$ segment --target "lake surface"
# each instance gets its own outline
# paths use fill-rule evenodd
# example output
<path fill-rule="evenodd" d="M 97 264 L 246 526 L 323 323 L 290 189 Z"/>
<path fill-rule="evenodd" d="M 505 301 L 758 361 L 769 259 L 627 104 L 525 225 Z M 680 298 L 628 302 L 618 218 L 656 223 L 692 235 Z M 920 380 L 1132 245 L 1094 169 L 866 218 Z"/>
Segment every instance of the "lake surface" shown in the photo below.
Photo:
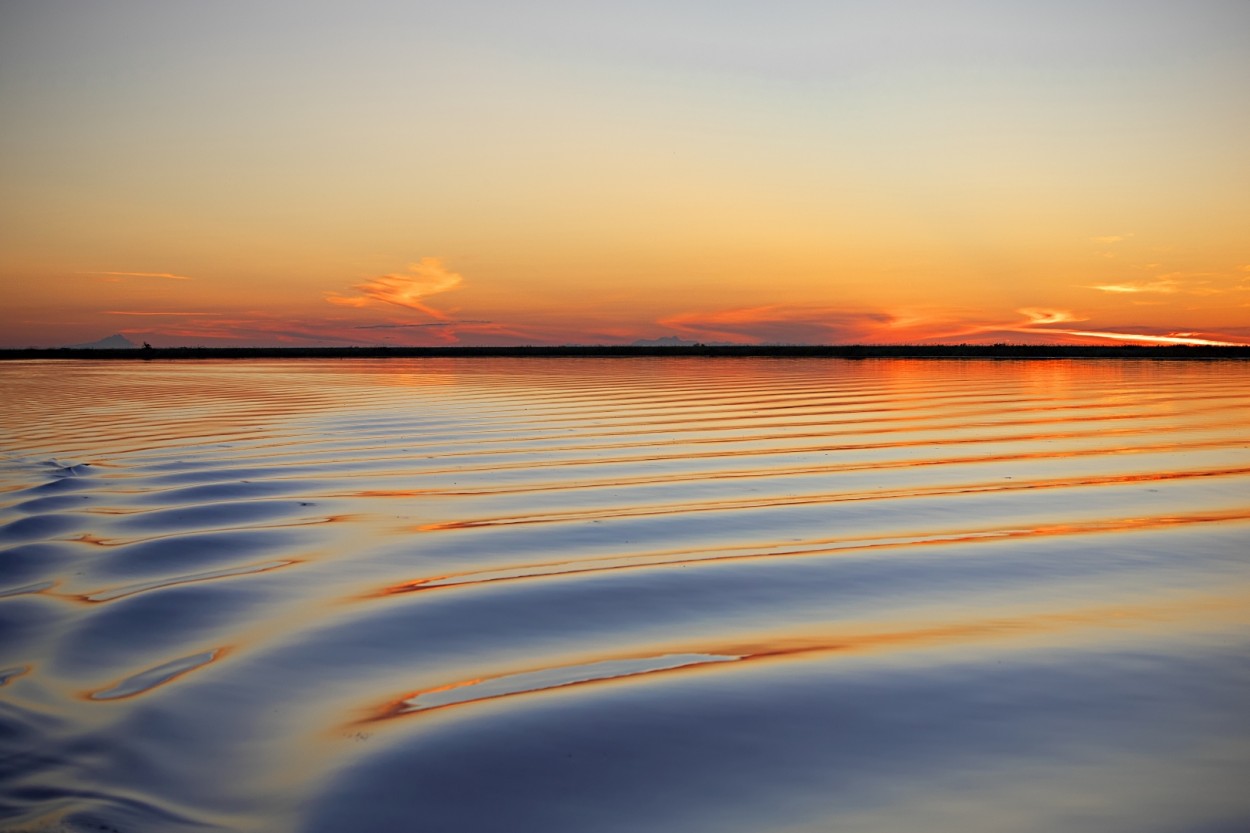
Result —
<path fill-rule="evenodd" d="M 0 829 L 82 831 L 785 831 L 1246 831 L 1250 816 L 1250 364 L 1230 362 L 796 360 L 692 358 L 202 362 L 16 362 L 0 365 Z"/>

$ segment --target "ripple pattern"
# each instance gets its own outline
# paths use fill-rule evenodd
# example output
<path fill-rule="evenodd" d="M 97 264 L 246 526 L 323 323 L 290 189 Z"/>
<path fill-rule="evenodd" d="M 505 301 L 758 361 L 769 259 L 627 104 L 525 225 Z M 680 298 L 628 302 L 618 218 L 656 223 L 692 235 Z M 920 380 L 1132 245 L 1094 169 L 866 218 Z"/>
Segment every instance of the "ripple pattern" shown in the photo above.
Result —
<path fill-rule="evenodd" d="M 535 358 L 220 362 L 9 362 L 0 367 L 0 636 L 0 828 L 17 830 L 864 831 L 1240 830 L 1250 827 L 1250 713 L 1244 703 L 1250 680 L 1250 367 L 1238 362 Z"/>

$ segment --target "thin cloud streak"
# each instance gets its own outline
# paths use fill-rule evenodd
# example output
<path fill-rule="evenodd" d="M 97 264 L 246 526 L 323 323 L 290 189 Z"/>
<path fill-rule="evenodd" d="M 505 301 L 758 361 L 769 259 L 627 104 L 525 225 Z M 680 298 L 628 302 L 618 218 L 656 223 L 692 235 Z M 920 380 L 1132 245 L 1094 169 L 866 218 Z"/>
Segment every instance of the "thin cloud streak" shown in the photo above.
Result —
<path fill-rule="evenodd" d="M 387 323 L 356 325 L 355 329 L 405 329 L 462 326 L 492 324 L 490 320 L 449 320 L 445 321 L 416 323 Z"/>
<path fill-rule="evenodd" d="M 1237 342 L 1202 338 L 1190 333 L 1168 333 L 1159 335 L 1096 330 L 1059 329 L 1048 326 L 1052 324 L 1073 323 L 1089 319 L 1078 317 L 1066 310 L 1022 309 L 1018 311 L 1029 319 L 1022 326 L 998 328 L 1006 331 L 1033 335 L 1064 336 L 1144 343 L 1204 346 L 1238 346 Z"/>
<path fill-rule="evenodd" d="M 1085 288 L 1111 293 L 1153 293 L 1172 294 L 1182 291 L 1176 282 L 1168 279 L 1162 279 L 1154 281 L 1115 284 L 1087 285 Z"/>
<path fill-rule="evenodd" d="M 1096 331 L 1079 331 L 1073 330 L 1061 331 L 1073 336 L 1100 338 L 1122 341 L 1199 346 L 1244 346 L 1245 342 L 1235 342 L 1215 340 L 1182 335 L 1170 335 L 1158 336 L 1137 334 Z"/>
<path fill-rule="evenodd" d="M 110 271 L 88 271 L 76 273 L 86 275 L 98 275 L 120 277 L 146 277 L 177 280 L 194 280 L 189 276 L 179 275 L 170 273 L 131 272 Z"/>
<path fill-rule="evenodd" d="M 1020 317 L 1013 321 L 979 321 L 966 312 L 901 310 L 849 313 L 844 311 L 755 307 L 671 316 L 657 322 L 685 336 L 766 343 L 854 343 L 879 344 L 956 343 L 961 342 L 984 343 L 1017 340 L 1047 343 L 1112 341 L 1203 346 L 1235 346 L 1247 343 L 1228 339 L 1224 334 L 1198 334 L 1193 332 L 1135 333 L 1116 330 L 1078 329 L 1071 326 L 1089 319 L 1067 309 L 1031 307 L 1015 310 Z"/>
<path fill-rule="evenodd" d="M 685 312 L 659 319 L 658 324 L 699 340 L 740 341 L 774 343 L 806 343 L 858 341 L 891 322 L 892 315 L 875 311 L 852 311 L 823 307 L 792 307 L 777 305 L 768 305 L 701 312 Z"/>
<path fill-rule="evenodd" d="M 139 316 L 219 316 L 221 313 L 205 312 L 181 311 L 130 311 L 108 310 L 103 314 L 112 315 Z"/>
<path fill-rule="evenodd" d="M 1199 296 L 1209 296 L 1244 291 L 1247 287 L 1236 283 L 1229 285 L 1230 280 L 1234 283 L 1242 278 L 1222 272 L 1172 272 L 1160 275 L 1151 280 L 1135 281 L 1082 286 L 1086 288 L 1110 293 L 1129 294 L 1147 293 L 1164 294 L 1179 294 Z"/>

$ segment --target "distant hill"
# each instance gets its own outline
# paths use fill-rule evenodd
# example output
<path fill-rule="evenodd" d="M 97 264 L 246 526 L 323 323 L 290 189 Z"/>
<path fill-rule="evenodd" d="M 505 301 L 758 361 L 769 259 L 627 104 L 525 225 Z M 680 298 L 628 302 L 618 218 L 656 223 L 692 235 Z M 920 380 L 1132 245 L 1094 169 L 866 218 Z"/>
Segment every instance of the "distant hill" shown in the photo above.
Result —
<path fill-rule="evenodd" d="M 114 334 L 94 342 L 70 345 L 66 345 L 66 349 L 134 349 L 139 348 L 139 345 L 129 340 L 120 334 Z"/>
<path fill-rule="evenodd" d="M 639 339 L 632 342 L 631 346 L 647 347 L 670 346 L 694 346 L 696 342 L 679 338 L 674 336 L 664 336 L 652 339 Z"/>
<path fill-rule="evenodd" d="M 639 347 L 684 347 L 707 346 L 731 346 L 736 343 L 719 341 L 709 342 L 699 342 L 674 336 L 663 336 L 652 339 L 638 339 L 632 342 L 630 346 Z"/>

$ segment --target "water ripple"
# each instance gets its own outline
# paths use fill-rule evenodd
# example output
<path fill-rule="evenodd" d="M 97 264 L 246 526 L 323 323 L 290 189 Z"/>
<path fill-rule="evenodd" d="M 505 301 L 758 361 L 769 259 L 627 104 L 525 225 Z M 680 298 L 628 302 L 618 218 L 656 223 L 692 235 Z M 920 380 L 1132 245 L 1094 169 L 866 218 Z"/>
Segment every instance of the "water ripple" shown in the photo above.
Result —
<path fill-rule="evenodd" d="M 652 359 L 177 362 L 7 362 L 0 369 L 0 823 L 5 829 L 303 831 L 370 829 L 613 831 L 902 830 L 1239 829 L 1250 825 L 1250 805 L 1238 777 L 1250 768 L 1245 704 L 1250 634 L 1250 368 L 1238 363 Z"/>
<path fill-rule="evenodd" d="M 90 692 L 86 695 L 93 700 L 112 700 L 132 697 L 168 683 L 184 675 L 216 660 L 225 653 L 224 647 L 176 659 L 138 673 L 105 688 Z"/>

